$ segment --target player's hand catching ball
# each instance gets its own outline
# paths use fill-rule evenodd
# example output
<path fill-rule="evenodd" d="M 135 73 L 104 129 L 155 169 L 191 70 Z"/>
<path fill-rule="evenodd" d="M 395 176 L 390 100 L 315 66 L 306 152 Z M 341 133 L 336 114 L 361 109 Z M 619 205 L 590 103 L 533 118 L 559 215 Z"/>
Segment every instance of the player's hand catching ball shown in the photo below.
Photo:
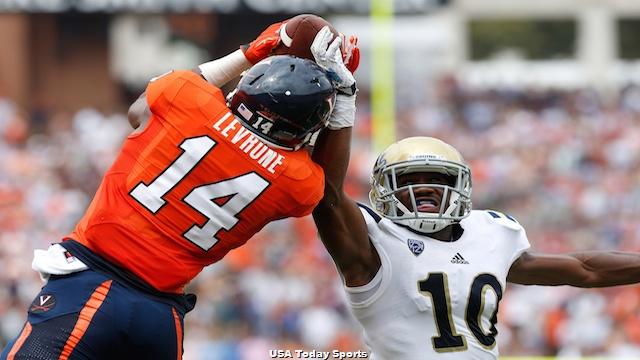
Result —
<path fill-rule="evenodd" d="M 255 64 L 260 61 L 269 56 L 274 48 L 281 42 L 280 34 L 280 30 L 286 21 L 275 23 L 268 27 L 253 41 L 249 44 L 243 45 L 240 47 L 248 61 L 252 64 Z"/>
<path fill-rule="evenodd" d="M 349 71 L 353 74 L 357 69 L 359 65 L 360 59 L 360 51 L 357 45 L 358 39 L 355 35 L 350 35 L 348 40 L 344 34 L 340 33 L 340 37 L 342 38 L 342 52 L 343 62 Z"/>
<path fill-rule="evenodd" d="M 348 95 L 354 95 L 356 91 L 356 82 L 352 72 L 348 69 L 343 61 L 342 51 L 341 53 L 342 37 L 339 36 L 332 40 L 333 36 L 328 26 L 325 26 L 317 33 L 311 46 L 311 51 L 315 59 L 316 63 L 328 72 L 338 91 Z"/>

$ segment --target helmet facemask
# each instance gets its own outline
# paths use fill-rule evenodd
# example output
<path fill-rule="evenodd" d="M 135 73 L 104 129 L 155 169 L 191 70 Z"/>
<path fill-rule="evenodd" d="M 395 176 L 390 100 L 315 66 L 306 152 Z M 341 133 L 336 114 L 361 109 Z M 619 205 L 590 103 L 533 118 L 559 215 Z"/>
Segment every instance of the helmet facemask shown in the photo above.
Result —
<path fill-rule="evenodd" d="M 448 226 L 459 222 L 470 214 L 471 208 L 471 191 L 472 187 L 470 170 L 467 165 L 430 156 L 387 165 L 385 161 L 378 161 L 373 173 L 371 183 L 370 201 L 375 206 L 376 210 L 392 221 L 423 233 L 433 233 L 441 230 Z M 412 173 L 439 173 L 455 178 L 455 184 L 451 185 L 436 183 L 414 183 L 403 186 L 398 186 L 398 177 Z M 416 200 L 422 188 L 441 189 L 442 194 L 437 212 L 419 211 L 420 204 Z M 401 199 L 404 192 L 408 192 L 408 204 L 403 203 Z"/>

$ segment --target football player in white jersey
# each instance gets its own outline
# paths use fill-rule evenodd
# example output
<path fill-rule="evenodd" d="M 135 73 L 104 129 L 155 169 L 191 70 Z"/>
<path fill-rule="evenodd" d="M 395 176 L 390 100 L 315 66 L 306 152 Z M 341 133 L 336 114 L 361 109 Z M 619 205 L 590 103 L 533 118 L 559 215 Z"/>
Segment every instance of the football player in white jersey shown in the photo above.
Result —
<path fill-rule="evenodd" d="M 372 208 L 356 203 L 343 192 L 342 186 L 348 163 L 351 128 L 325 131 L 317 141 L 313 159 L 325 168 L 325 196 L 313 213 L 321 238 L 342 276 L 352 311 L 365 330 L 365 340 L 372 353 L 371 359 L 496 359 L 498 355 L 496 321 L 499 302 L 505 291 L 506 282 L 528 285 L 570 285 L 578 287 L 603 287 L 640 282 L 640 254 L 611 251 L 597 251 L 555 255 L 532 252 L 524 229 L 514 218 L 495 211 L 471 209 L 471 171 L 455 148 L 435 138 L 411 137 L 392 144 L 378 157 L 372 175 L 370 197 Z"/>
<path fill-rule="evenodd" d="M 341 274 L 353 313 L 364 327 L 366 341 L 374 360 L 457 359 L 497 359 L 496 327 L 498 306 L 507 282 L 529 285 L 570 285 L 580 287 L 603 287 L 640 282 L 640 254 L 609 251 L 598 251 L 556 255 L 531 252 L 525 230 L 515 219 L 495 211 L 471 210 L 471 171 L 455 148 L 435 138 L 415 137 L 405 139 L 391 145 L 378 157 L 372 174 L 370 200 L 373 208 L 358 204 L 344 193 L 343 184 L 349 159 L 351 132 L 356 107 L 352 101 L 352 107 L 335 108 L 344 119 L 341 124 L 324 131 L 317 140 L 313 157 L 325 170 L 325 194 L 313 215 L 322 240 Z M 316 47 L 314 54 L 321 59 L 323 49 Z"/>

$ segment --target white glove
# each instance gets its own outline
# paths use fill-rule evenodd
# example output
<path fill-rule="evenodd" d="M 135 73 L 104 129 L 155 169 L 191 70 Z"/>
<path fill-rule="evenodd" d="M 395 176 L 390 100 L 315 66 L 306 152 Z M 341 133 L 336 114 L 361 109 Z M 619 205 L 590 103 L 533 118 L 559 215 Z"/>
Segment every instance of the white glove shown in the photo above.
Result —
<path fill-rule="evenodd" d="M 349 71 L 343 62 L 341 50 L 342 39 L 339 35 L 332 41 L 333 34 L 327 25 L 317 33 L 310 48 L 317 64 L 327 71 L 329 77 L 333 82 L 339 92 L 349 95 L 354 95 L 356 91 L 356 82 L 351 71 Z"/>

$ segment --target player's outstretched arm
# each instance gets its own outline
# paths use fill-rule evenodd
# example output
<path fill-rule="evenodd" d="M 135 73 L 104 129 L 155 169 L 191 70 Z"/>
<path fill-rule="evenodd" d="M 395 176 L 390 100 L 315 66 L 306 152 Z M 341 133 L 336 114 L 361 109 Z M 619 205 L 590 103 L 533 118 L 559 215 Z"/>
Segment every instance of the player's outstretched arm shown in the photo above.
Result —
<path fill-rule="evenodd" d="M 280 29 L 284 22 L 277 22 L 268 27 L 254 40 L 250 43 L 242 46 L 234 52 L 221 58 L 202 64 L 198 66 L 198 71 L 208 82 L 217 87 L 221 87 L 240 75 L 244 71 L 248 69 L 254 64 L 271 55 L 273 49 L 281 42 L 280 33 Z"/>
<path fill-rule="evenodd" d="M 322 132 L 316 142 L 313 154 L 313 160 L 322 167 L 325 173 L 325 189 L 323 198 L 313 212 L 313 217 L 323 242 L 343 276 L 347 286 L 358 286 L 366 284 L 374 277 L 380 266 L 380 261 L 375 249 L 369 240 L 365 220 L 357 205 L 342 189 L 349 162 L 352 127 L 355 119 L 355 79 L 344 63 L 340 52 L 341 38 L 333 40 L 328 28 L 323 28 L 317 35 L 311 48 L 317 63 L 326 70 L 333 73 L 338 93 L 335 106 L 327 129 Z"/>
<path fill-rule="evenodd" d="M 365 221 L 356 203 L 343 191 L 343 183 L 348 165 L 351 135 L 351 127 L 338 130 L 325 130 L 318 138 L 313 155 L 314 161 L 321 165 L 325 172 L 325 190 L 323 198 L 313 211 L 313 217 L 322 241 L 343 276 L 347 286 L 358 286 L 366 284 L 374 277 L 380 266 L 380 261 L 375 249 L 369 240 Z"/>
<path fill-rule="evenodd" d="M 229 54 L 218 59 L 207 62 L 200 65 L 193 71 L 200 75 L 211 84 L 217 87 L 223 86 L 256 63 L 270 55 L 272 51 L 281 41 L 279 30 L 284 22 L 279 22 L 271 25 L 266 29 L 253 41 L 247 45 L 243 45 L 237 50 Z M 128 119 L 131 126 L 135 129 L 142 129 L 141 125 L 144 124 L 151 114 L 146 99 L 144 92 L 130 107 L 128 113 Z"/>
<path fill-rule="evenodd" d="M 594 287 L 602 287 L 631 284 L 640 282 L 640 254 L 635 253 L 612 251 L 590 251 L 584 252 L 556 255 L 525 252 L 512 264 L 506 281 L 526 285 L 568 285 L 587 288 Z"/>

